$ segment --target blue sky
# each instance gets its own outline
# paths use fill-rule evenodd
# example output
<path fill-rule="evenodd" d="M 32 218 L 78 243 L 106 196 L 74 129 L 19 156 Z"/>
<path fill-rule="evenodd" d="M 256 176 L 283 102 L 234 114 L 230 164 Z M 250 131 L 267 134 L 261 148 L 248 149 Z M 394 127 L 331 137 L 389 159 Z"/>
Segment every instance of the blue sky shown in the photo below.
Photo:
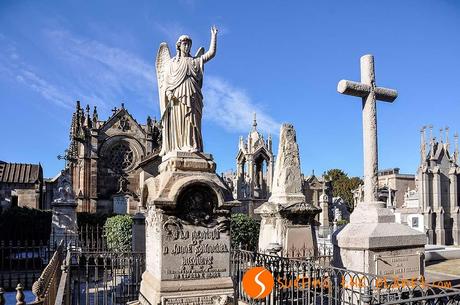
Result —
<path fill-rule="evenodd" d="M 54 176 L 64 164 L 55 158 L 67 148 L 69 124 L 76 99 L 99 107 L 99 118 L 106 119 L 111 109 L 123 102 L 138 121 L 145 122 L 147 115 L 159 117 L 154 60 L 159 45 L 163 40 L 172 45 L 180 34 L 187 33 L 193 38 L 193 53 L 200 46 L 209 46 L 210 25 L 216 24 L 220 28 L 217 55 L 205 68 L 205 116 L 203 122 L 205 151 L 214 154 L 220 172 L 233 168 L 239 136 L 247 134 L 251 126 L 252 112 L 257 111 L 261 132 L 274 134 L 276 150 L 279 127 L 282 122 L 292 122 L 297 131 L 303 171 L 320 173 L 330 168 L 340 168 L 352 175 L 362 176 L 362 148 L 361 103 L 358 98 L 340 95 L 336 91 L 337 82 L 342 78 L 359 81 L 359 57 L 370 52 L 375 56 L 377 85 L 397 89 L 400 97 L 392 104 L 378 102 L 379 168 L 400 167 L 402 172 L 414 173 L 419 163 L 419 130 L 422 125 L 433 124 L 436 136 L 440 127 L 450 126 L 451 134 L 460 130 L 460 98 L 457 93 L 460 86 L 460 3 L 454 0 L 320 1 L 216 1 L 193 0 L 173 1 L 18 1 L 1 0 L 0 5 L 0 133 L 0 161 L 43 163 L 45 176 Z"/>

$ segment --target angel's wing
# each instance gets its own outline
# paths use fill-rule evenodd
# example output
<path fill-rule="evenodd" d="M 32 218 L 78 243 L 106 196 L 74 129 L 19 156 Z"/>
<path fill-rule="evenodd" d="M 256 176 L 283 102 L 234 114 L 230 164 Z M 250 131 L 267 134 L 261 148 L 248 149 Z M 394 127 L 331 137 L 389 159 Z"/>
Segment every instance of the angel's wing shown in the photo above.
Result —
<path fill-rule="evenodd" d="M 165 75 L 167 65 L 171 58 L 170 51 L 166 42 L 161 43 L 157 54 L 156 61 L 156 69 L 158 85 L 160 107 L 161 117 L 163 117 L 163 115 L 167 105 L 166 106 L 167 101 L 166 96 Z"/>
<path fill-rule="evenodd" d="M 202 56 L 205 52 L 205 51 L 204 47 L 200 47 L 197 51 L 195 55 L 195 58 Z"/>

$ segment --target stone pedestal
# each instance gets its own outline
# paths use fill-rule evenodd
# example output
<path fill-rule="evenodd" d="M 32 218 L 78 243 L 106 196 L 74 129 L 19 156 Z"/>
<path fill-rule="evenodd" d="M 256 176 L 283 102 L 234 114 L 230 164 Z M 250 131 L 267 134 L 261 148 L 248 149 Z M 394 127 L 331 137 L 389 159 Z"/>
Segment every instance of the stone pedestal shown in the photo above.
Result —
<path fill-rule="evenodd" d="M 384 207 L 385 202 L 361 203 L 351 215 L 350 222 L 341 230 L 333 234 L 332 240 L 334 247 L 334 255 L 333 262 L 336 267 L 340 267 L 360 272 L 375 274 L 382 276 L 404 278 L 416 278 L 424 274 L 424 247 L 426 240 L 426 235 L 405 225 L 394 223 L 395 218 L 392 212 Z"/>
<path fill-rule="evenodd" d="M 229 226 L 230 208 L 235 204 L 231 192 L 215 173 L 215 165 L 210 154 L 174 152 L 163 157 L 159 176 L 146 180 L 148 210 L 146 216 L 146 270 L 142 278 L 139 301 L 143 304 L 157 305 L 176 304 L 229 304 L 233 298 L 233 283 L 230 277 L 230 239 Z"/>
<path fill-rule="evenodd" d="M 132 248 L 134 252 L 145 252 L 146 248 L 145 247 L 145 217 L 143 213 L 139 212 L 134 215 L 133 219 L 132 232 Z"/>
<path fill-rule="evenodd" d="M 299 203 L 288 206 L 284 206 L 269 202 L 266 202 L 254 212 L 260 215 L 262 219 L 259 236 L 259 251 L 267 254 L 281 251 L 281 255 L 285 257 L 309 257 L 316 256 L 318 252 L 317 242 L 315 228 L 312 224 L 314 216 L 321 210 L 305 203 Z M 273 251 L 277 246 L 279 251 Z"/>
<path fill-rule="evenodd" d="M 68 168 L 67 170 L 62 171 L 57 180 L 57 185 L 53 190 L 53 198 L 55 198 L 52 203 L 52 217 L 50 241 L 53 245 L 58 245 L 63 239 L 66 244 L 74 244 L 78 239 L 78 229 L 76 212 L 77 204 L 72 188 L 71 178 Z"/>
<path fill-rule="evenodd" d="M 54 245 L 58 245 L 62 239 L 67 244 L 71 244 L 78 240 L 78 229 L 76 211 L 77 204 L 76 204 L 75 200 L 70 200 L 66 201 L 54 201 L 52 204 L 52 216 L 51 233 L 50 240 Z"/>

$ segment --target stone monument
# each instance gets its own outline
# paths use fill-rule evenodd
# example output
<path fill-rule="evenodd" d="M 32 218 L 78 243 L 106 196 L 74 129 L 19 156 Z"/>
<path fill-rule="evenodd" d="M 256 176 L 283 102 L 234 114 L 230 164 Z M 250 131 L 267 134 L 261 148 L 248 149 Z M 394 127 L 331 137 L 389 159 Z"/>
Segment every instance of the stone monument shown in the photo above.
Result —
<path fill-rule="evenodd" d="M 167 44 L 161 43 L 156 62 L 160 102 L 163 142 L 161 151 L 162 161 L 159 167 L 159 175 L 145 180 L 147 209 L 146 218 L 146 270 L 143 274 L 139 300 L 141 304 L 161 305 L 190 304 L 227 304 L 231 302 L 234 294 L 233 284 L 230 274 L 230 241 L 229 228 L 230 208 L 235 205 L 231 192 L 215 171 L 216 166 L 211 155 L 203 152 L 201 125 L 203 98 L 201 90 L 203 78 L 203 65 L 215 56 L 216 49 L 217 29 L 212 26 L 210 48 L 206 53 L 201 47 L 195 56 L 190 56 L 191 38 L 186 35 L 180 36 L 176 44 L 177 55 L 171 58 Z"/>
<path fill-rule="evenodd" d="M 364 154 L 364 201 L 357 206 L 350 217 L 350 223 L 333 235 L 334 253 L 334 264 L 339 267 L 343 267 L 356 271 L 401 278 L 413 278 L 424 274 L 424 247 L 426 239 L 425 235 L 404 225 L 395 223 L 395 217 L 390 209 L 385 208 L 385 202 L 378 202 L 378 173 L 376 100 L 392 102 L 397 98 L 397 91 L 376 86 L 374 70 L 374 59 L 372 55 L 366 55 L 361 58 L 361 83 L 344 80 L 340 81 L 337 89 L 339 93 L 361 97 L 362 101 L 363 138 Z"/>
<path fill-rule="evenodd" d="M 281 251 L 281 255 L 290 257 L 299 256 L 313 256 L 317 254 L 317 241 L 313 222 L 316 215 L 321 212 L 321 209 L 314 207 L 311 203 L 307 203 L 305 196 L 302 191 L 302 184 L 299 151 L 294 128 L 292 124 L 283 124 L 281 128 L 278 154 L 275 166 L 272 188 L 272 193 L 268 201 L 263 204 L 258 208 L 254 212 L 262 217 L 259 238 L 259 250 L 263 253 L 275 253 Z"/>
<path fill-rule="evenodd" d="M 51 234 L 50 239 L 54 245 L 58 245 L 62 239 L 68 244 L 72 243 L 78 239 L 78 229 L 76 211 L 77 205 L 71 184 L 71 178 L 68 170 L 64 170 L 58 178 L 57 185 L 57 189 L 54 190 L 54 199 L 52 203 L 52 213 Z"/>
<path fill-rule="evenodd" d="M 327 238 L 330 234 L 329 211 L 329 198 L 325 190 L 325 184 L 323 184 L 323 188 L 321 196 L 320 194 L 319 202 L 321 210 L 320 217 L 320 223 L 321 223 L 318 230 L 318 236 L 320 237 Z"/>

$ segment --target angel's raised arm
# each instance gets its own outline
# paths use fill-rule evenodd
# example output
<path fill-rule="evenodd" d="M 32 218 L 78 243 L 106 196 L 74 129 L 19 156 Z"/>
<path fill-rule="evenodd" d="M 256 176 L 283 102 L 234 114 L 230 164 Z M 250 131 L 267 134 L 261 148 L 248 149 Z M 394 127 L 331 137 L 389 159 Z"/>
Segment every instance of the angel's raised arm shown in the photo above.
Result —
<path fill-rule="evenodd" d="M 215 56 L 216 52 L 217 34 L 218 31 L 216 27 L 214 26 L 212 27 L 211 28 L 211 39 L 209 49 L 202 57 L 203 58 L 203 62 L 206 62 L 210 60 Z"/>

